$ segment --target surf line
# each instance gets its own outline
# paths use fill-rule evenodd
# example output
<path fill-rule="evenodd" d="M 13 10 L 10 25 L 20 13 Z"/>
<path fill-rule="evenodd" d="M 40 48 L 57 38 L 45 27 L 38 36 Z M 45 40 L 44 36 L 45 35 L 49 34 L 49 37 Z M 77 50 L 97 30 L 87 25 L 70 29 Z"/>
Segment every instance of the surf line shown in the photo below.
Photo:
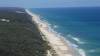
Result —
<path fill-rule="evenodd" d="M 41 20 L 39 15 L 34 14 L 30 12 L 30 11 L 26 9 L 26 12 L 30 15 L 32 16 L 32 21 L 36 23 L 39 29 L 45 36 L 47 40 L 56 52 L 58 55 L 59 56 L 85 56 L 85 54 L 83 51 L 82 55 L 77 53 L 74 49 L 75 48 L 72 48 L 71 44 L 68 40 L 64 40 L 66 39 L 62 36 L 58 35 L 58 33 L 57 33 L 52 29 L 50 27 L 48 23 Z"/>

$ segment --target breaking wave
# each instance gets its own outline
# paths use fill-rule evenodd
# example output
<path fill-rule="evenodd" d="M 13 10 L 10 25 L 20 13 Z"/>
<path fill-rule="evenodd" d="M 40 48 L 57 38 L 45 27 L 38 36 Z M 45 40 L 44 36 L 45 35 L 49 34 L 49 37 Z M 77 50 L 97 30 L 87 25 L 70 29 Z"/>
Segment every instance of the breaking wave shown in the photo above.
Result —
<path fill-rule="evenodd" d="M 69 34 L 67 36 L 74 40 L 75 41 L 79 44 L 85 44 L 87 42 L 84 42 L 80 39 Z"/>
<path fill-rule="evenodd" d="M 49 31 L 51 31 L 55 33 L 55 35 L 62 38 L 72 47 L 78 50 L 81 56 L 86 56 L 85 53 L 86 52 L 82 49 L 78 49 L 78 45 L 74 44 L 73 45 L 70 41 L 66 40 L 64 36 L 61 36 L 61 33 L 56 32 L 52 27 L 51 29 L 51 24 L 49 24 L 49 22 L 45 20 L 41 20 L 44 21 L 42 22 L 48 25 L 49 29 Z M 81 39 L 76 38 L 71 36 L 73 40 L 77 41 L 79 44 L 83 44 L 86 43 L 79 40 Z M 55 28 L 58 28 L 58 26 L 56 25 L 52 26 Z M 69 42 L 70 43 L 68 43 L 68 42 Z"/>
<path fill-rule="evenodd" d="M 36 15 L 37 17 L 38 22 L 42 24 L 46 24 L 47 28 L 48 26 L 48 31 L 52 31 L 55 35 L 56 36 L 61 38 L 67 43 L 68 43 L 69 46 L 75 48 L 73 49 L 77 50 L 80 55 L 78 56 L 86 56 L 85 51 L 84 50 L 79 48 L 78 45 L 71 43 L 68 39 L 67 41 L 66 37 L 62 36 L 61 33 L 58 32 L 54 30 L 49 22 L 45 20 L 41 19 L 41 16 L 40 15 L 29 12 L 27 12 L 33 14 L 31 15 Z M 74 40 L 81 44 L 84 44 L 84 42 L 81 42 L 80 39 L 77 38 L 70 35 L 67 36 L 70 37 Z M 56 25 L 52 26 L 55 28 L 58 28 L 58 26 Z M 42 18 L 43 18 L 44 17 L 42 17 Z"/>

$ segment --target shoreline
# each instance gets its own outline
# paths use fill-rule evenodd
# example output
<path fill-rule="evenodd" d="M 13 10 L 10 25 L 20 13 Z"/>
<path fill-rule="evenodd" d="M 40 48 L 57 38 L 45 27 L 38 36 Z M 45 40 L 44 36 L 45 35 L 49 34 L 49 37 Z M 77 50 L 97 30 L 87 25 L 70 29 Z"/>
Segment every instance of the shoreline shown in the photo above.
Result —
<path fill-rule="evenodd" d="M 32 21 L 34 21 L 37 25 L 39 29 L 43 34 L 48 42 L 50 43 L 51 47 L 53 47 L 53 48 L 56 52 L 58 55 L 59 56 L 78 56 L 76 55 L 80 56 L 84 56 L 86 55 L 77 54 L 79 53 L 74 51 L 76 51 L 75 47 L 72 46 L 70 42 L 71 41 L 69 41 L 62 36 L 58 35 L 58 33 L 57 33 L 52 29 L 51 29 L 47 23 L 47 22 L 42 21 L 38 15 L 34 14 L 27 10 L 26 11 L 27 13 L 32 16 Z M 84 54 L 84 53 L 83 52 L 83 54 Z"/>

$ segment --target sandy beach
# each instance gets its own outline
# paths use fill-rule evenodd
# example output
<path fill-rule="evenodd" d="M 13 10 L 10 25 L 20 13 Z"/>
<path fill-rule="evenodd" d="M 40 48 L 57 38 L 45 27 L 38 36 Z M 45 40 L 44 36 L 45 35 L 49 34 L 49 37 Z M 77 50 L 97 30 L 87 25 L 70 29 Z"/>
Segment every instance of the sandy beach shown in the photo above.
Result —
<path fill-rule="evenodd" d="M 32 16 L 32 20 L 37 24 L 40 31 L 42 32 L 46 39 L 49 43 L 51 47 L 55 50 L 58 56 L 76 56 L 79 54 L 76 54 L 73 48 L 71 48 L 73 47 L 68 44 L 69 42 L 70 41 L 65 41 L 65 39 L 61 36 L 57 34 L 59 33 L 57 33 L 51 29 L 47 23 L 41 20 L 40 21 L 40 16 L 38 15 L 36 15 L 32 13 L 27 10 L 25 11 L 30 14 Z M 80 54 L 79 56 L 81 56 Z M 43 36 L 43 38 L 44 38 L 44 37 Z"/>

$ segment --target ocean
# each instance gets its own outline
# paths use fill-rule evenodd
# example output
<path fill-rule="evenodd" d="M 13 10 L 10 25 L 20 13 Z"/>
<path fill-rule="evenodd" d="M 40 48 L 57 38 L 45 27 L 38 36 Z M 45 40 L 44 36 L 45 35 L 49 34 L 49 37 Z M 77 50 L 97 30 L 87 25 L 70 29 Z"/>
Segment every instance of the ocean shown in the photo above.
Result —
<path fill-rule="evenodd" d="M 86 56 L 100 56 L 100 7 L 71 7 L 67 8 L 32 8 L 29 10 L 36 14 L 41 16 L 39 17 L 43 20 L 44 20 L 49 23 L 51 28 L 53 29 L 61 35 L 72 43 L 73 43 L 73 45 L 77 48 L 82 49 L 80 50 L 84 50 Z"/>

